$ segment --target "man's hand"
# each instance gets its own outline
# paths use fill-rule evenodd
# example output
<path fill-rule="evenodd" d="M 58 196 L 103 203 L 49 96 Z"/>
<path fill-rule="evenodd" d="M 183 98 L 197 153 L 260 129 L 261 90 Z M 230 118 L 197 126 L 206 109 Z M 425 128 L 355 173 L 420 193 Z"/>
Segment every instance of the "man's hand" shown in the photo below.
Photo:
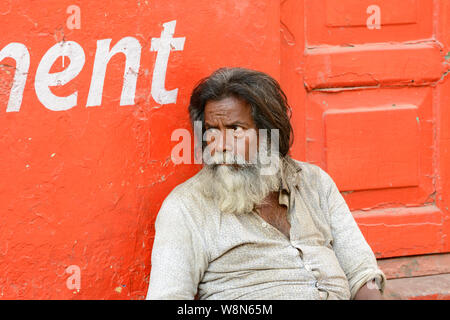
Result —
<path fill-rule="evenodd" d="M 375 280 L 372 280 L 364 285 L 356 294 L 354 298 L 356 300 L 385 300 L 384 296 L 383 296 L 378 288 L 377 283 L 376 285 Z"/>

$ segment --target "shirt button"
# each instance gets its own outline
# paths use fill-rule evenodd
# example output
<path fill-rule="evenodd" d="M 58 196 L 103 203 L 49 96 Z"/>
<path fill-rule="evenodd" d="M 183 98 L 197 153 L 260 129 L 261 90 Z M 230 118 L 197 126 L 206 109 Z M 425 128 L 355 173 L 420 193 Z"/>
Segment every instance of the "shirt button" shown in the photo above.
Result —
<path fill-rule="evenodd" d="M 267 223 L 265 222 L 263 222 L 262 225 L 262 227 L 266 228 L 267 227 Z"/>
<path fill-rule="evenodd" d="M 316 281 L 315 280 L 314 285 L 317 289 L 319 287 L 319 283 L 320 282 Z"/>

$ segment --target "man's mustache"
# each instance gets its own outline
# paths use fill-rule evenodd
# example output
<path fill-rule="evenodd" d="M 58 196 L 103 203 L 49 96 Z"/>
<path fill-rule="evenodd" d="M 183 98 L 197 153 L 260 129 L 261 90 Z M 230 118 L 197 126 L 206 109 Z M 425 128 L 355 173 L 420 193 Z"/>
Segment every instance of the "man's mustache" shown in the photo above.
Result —
<path fill-rule="evenodd" d="M 249 166 L 253 164 L 249 162 L 242 156 L 228 151 L 223 152 L 217 151 L 212 155 L 213 156 L 209 155 L 205 157 L 205 163 L 208 165 L 212 166 L 214 168 L 219 166 L 220 165 L 226 165 L 245 166 Z"/>

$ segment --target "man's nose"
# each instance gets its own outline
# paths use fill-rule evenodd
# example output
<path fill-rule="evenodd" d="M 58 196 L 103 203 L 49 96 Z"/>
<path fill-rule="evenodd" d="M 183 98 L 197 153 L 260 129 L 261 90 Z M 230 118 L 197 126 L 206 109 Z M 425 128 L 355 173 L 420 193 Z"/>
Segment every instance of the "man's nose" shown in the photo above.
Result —
<path fill-rule="evenodd" d="M 233 151 L 233 142 L 234 140 L 232 135 L 229 130 L 224 130 L 219 133 L 214 137 L 215 141 L 215 146 L 214 151 L 225 152 L 225 151 L 229 151 L 229 152 Z"/>

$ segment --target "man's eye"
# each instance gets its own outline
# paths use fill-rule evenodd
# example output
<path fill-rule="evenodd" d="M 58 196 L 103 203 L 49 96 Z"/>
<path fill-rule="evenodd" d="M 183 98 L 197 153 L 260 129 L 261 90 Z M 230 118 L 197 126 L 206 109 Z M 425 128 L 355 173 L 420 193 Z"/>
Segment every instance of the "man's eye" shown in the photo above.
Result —
<path fill-rule="evenodd" d="M 213 138 L 215 138 L 219 134 L 217 129 L 213 128 L 205 128 L 206 130 L 204 134 L 204 138 L 205 138 L 209 141 Z"/>
<path fill-rule="evenodd" d="M 245 132 L 243 128 L 239 126 L 234 126 L 233 128 L 233 132 L 234 136 L 240 137 L 240 136 L 244 135 Z"/>

